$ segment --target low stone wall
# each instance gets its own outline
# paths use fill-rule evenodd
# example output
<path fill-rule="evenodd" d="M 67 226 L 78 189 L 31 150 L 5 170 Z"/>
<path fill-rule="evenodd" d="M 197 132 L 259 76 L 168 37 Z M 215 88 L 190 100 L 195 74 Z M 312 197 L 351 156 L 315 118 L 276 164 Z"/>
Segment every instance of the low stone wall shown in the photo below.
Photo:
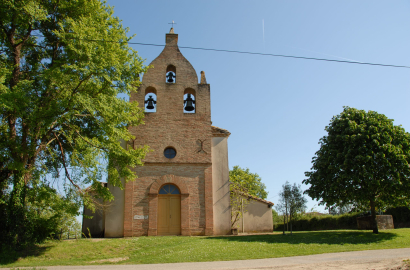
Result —
<path fill-rule="evenodd" d="M 376 219 L 378 227 L 379 230 L 390 229 L 394 229 L 393 219 L 391 215 L 376 215 Z M 367 216 L 363 217 L 358 217 L 357 220 L 357 226 L 359 230 L 372 230 L 372 217 L 370 216 Z"/>

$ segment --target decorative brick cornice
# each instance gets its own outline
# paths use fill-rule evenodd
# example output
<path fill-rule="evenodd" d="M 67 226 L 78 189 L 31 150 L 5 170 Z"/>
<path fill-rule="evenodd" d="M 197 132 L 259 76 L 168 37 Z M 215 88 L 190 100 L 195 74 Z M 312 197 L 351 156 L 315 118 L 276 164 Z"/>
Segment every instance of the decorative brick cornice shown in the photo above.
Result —
<path fill-rule="evenodd" d="M 215 126 L 212 126 L 212 136 L 215 137 L 228 137 L 232 134 L 229 131 Z"/>

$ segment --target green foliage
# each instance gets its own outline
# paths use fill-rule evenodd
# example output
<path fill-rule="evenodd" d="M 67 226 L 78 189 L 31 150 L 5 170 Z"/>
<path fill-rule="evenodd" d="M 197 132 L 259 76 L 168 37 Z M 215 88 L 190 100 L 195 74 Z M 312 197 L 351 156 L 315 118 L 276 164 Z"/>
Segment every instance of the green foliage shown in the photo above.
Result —
<path fill-rule="evenodd" d="M 356 206 L 352 204 L 336 204 L 338 205 L 329 206 L 328 205 L 326 209 L 330 212 L 328 213 L 334 215 L 338 215 L 345 214 L 351 212 L 355 209 L 355 210 L 359 211 L 357 206 Z M 364 210 L 366 209 L 361 209 Z"/>
<path fill-rule="evenodd" d="M 29 188 L 26 197 L 26 202 L 24 215 L 24 219 L 19 224 L 26 227 L 24 239 L 25 243 L 37 243 L 42 242 L 48 238 L 56 238 L 60 239 L 61 234 L 67 234 L 67 231 L 79 230 L 79 224 L 75 217 L 78 214 L 80 203 L 74 199 L 68 196 L 64 197 L 58 194 L 56 190 L 42 183 Z M 14 214 L 9 211 L 14 209 L 9 208 L 2 217 L 2 223 L 5 228 L 9 228 L 9 231 L 3 231 L 3 239 L 12 239 L 16 230 L 12 227 L 17 225 L 9 218 Z M 7 249 L 11 243 L 1 242 L 0 246 L 0 250 Z"/>
<path fill-rule="evenodd" d="M 250 202 L 248 198 L 240 195 L 241 193 L 236 190 L 230 193 L 230 200 L 231 220 L 231 228 L 239 228 L 240 226 L 239 222 L 240 220 L 247 211 L 246 207 L 249 203 Z"/>
<path fill-rule="evenodd" d="M 361 215 L 358 213 L 348 213 L 350 214 L 338 215 L 303 215 L 298 218 L 292 222 L 292 229 L 295 231 L 308 231 L 329 230 L 352 229 L 357 229 L 357 223 L 356 218 Z M 274 226 L 274 231 L 283 231 L 284 224 L 278 224 Z"/>
<path fill-rule="evenodd" d="M 244 187 L 237 183 L 230 183 L 230 200 L 231 222 L 231 228 L 239 228 L 239 220 L 242 218 L 244 213 L 247 212 L 246 207 L 249 203 L 250 202 L 246 192 L 247 191 Z"/>
<path fill-rule="evenodd" d="M 334 215 L 323 214 L 317 213 L 308 213 L 300 215 L 293 221 L 293 230 L 298 231 L 306 231 L 329 230 L 354 229 L 357 229 L 357 217 L 363 216 L 363 212 L 352 212 L 354 213 L 349 213 Z M 404 227 L 410 227 L 410 209 L 407 207 L 396 207 L 394 208 L 389 208 L 383 213 L 387 215 L 392 215 L 394 223 L 395 228 Z M 274 226 L 274 231 L 283 231 L 283 226 L 282 222 L 277 222 Z M 283 216 L 279 216 L 278 220 L 283 220 Z"/>
<path fill-rule="evenodd" d="M 272 210 L 272 215 L 273 223 L 274 225 L 283 222 L 283 216 L 280 216 L 273 208 Z"/>
<path fill-rule="evenodd" d="M 377 225 L 375 221 L 376 209 L 391 205 L 396 206 L 409 204 L 410 177 L 410 135 L 400 126 L 394 126 L 393 121 L 382 114 L 372 111 L 367 112 L 353 108 L 345 107 L 341 114 L 333 117 L 329 125 L 325 129 L 329 134 L 320 139 L 320 148 L 312 159 L 313 165 L 310 172 L 305 172 L 306 178 L 303 183 L 311 186 L 305 192 L 314 199 L 321 200 L 321 204 L 333 205 L 355 203 L 371 208 L 374 225 L 374 233 L 378 232 Z"/>
<path fill-rule="evenodd" d="M 293 186 L 287 181 L 282 187 L 282 191 L 279 194 L 279 202 L 276 207 L 280 212 L 291 215 L 291 216 L 301 212 L 305 211 L 306 207 L 307 200 L 303 195 L 303 191 L 301 190 L 301 186 L 294 183 Z"/>
<path fill-rule="evenodd" d="M 229 174 L 229 178 L 231 183 L 231 187 L 237 188 L 241 187 L 241 191 L 260 198 L 266 199 L 268 194 L 265 184 L 263 184 L 261 179 L 259 175 L 255 173 L 251 173 L 248 168 L 243 169 L 238 166 L 234 166 L 232 170 L 230 170 Z"/>
<path fill-rule="evenodd" d="M 238 166 L 234 166 L 232 170 L 231 169 L 229 173 L 230 185 L 230 195 L 231 217 L 231 227 L 234 228 L 240 227 L 239 226 L 238 222 L 243 215 L 244 212 L 246 212 L 246 205 L 249 204 L 249 199 L 247 195 L 250 195 L 265 199 L 267 198 L 268 192 L 265 190 L 266 186 L 261 181 L 261 179 L 258 174 L 249 172 L 249 168 L 243 169 Z"/>
<path fill-rule="evenodd" d="M 300 186 L 295 183 L 292 186 L 288 181 L 282 186 L 282 190 L 279 194 L 279 202 L 276 206 L 276 209 L 284 214 L 288 223 L 288 217 L 290 218 L 291 228 L 291 233 L 293 228 L 293 222 L 292 224 L 293 219 L 297 218 L 298 213 L 305 212 L 307 200 L 304 198 L 303 193 Z"/>
<path fill-rule="evenodd" d="M 387 215 L 392 215 L 395 228 L 404 227 L 410 227 L 410 208 L 406 206 L 401 206 L 403 207 L 397 207 L 389 208 L 383 213 Z"/>
<path fill-rule="evenodd" d="M 30 234 L 33 219 L 41 223 L 42 218 L 33 218 L 30 204 L 38 199 L 32 196 L 42 196 L 42 191 L 33 195 L 33 189 L 44 186 L 46 177 L 53 177 L 58 181 L 67 181 L 72 185 L 66 188 L 67 196 L 64 200 L 80 196 L 88 208 L 93 209 L 93 202 L 85 188 L 90 185 L 96 196 L 108 201 L 114 199 L 110 191 L 99 183 L 107 173 L 110 184 L 123 188 L 120 178 L 126 181 L 135 179 L 136 175 L 131 168 L 141 164 L 147 151 L 146 147 L 127 150 L 120 146 L 122 140 L 126 142 L 132 138 L 127 128 L 142 123 L 143 113 L 134 102 L 128 103 L 118 95 L 129 95 L 139 84 L 139 74 L 145 71 L 140 56 L 126 44 L 130 39 L 118 18 L 113 17 L 113 9 L 97 0 L 47 1 L 27 0 L 15 1 L 5 0 L 0 3 L 0 213 L 9 220 L 0 225 L 0 241 L 21 245 L 30 239 L 37 241 Z"/>

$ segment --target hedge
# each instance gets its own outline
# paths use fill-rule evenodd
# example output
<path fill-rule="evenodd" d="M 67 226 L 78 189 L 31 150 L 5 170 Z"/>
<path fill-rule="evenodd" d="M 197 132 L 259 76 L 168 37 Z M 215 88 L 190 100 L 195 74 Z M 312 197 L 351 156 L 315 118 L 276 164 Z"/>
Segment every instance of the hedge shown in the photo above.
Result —
<path fill-rule="evenodd" d="M 400 207 L 390 208 L 386 210 L 385 214 L 394 216 L 393 217 L 393 221 L 395 229 L 396 228 L 410 227 L 410 210 L 408 207 L 402 206 L 404 207 Z"/>
<path fill-rule="evenodd" d="M 363 215 L 363 213 L 347 213 L 349 214 L 337 215 L 323 215 L 309 216 L 305 215 L 300 217 L 292 222 L 292 231 L 303 231 L 326 230 L 349 229 L 357 229 L 357 222 L 356 218 Z M 410 227 L 410 209 L 407 207 L 388 208 L 384 214 L 393 216 L 393 220 L 395 228 Z M 283 231 L 284 223 L 274 224 L 274 231 Z M 289 225 L 289 231 L 290 229 L 290 223 Z"/>
<path fill-rule="evenodd" d="M 347 214 L 334 216 L 332 215 L 319 215 L 311 217 L 306 216 L 302 216 L 302 217 L 292 222 L 292 231 L 302 231 L 325 230 L 348 229 L 357 229 L 357 223 L 356 218 L 361 215 L 358 213 L 354 213 L 352 214 Z M 283 224 L 274 224 L 274 231 L 283 231 Z M 290 230 L 290 223 L 289 228 Z"/>

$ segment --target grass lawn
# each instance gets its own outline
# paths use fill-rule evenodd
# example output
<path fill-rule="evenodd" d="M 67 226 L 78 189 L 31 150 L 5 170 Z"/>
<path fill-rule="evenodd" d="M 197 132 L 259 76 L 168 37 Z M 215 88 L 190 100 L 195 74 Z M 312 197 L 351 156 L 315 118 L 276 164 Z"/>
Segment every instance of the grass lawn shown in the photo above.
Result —
<path fill-rule="evenodd" d="M 161 263 L 217 261 L 222 260 L 237 260 L 269 258 L 339 252 L 377 249 L 410 248 L 410 228 L 405 229 L 383 230 L 377 236 L 370 231 L 344 230 L 332 231 L 294 232 L 292 236 L 279 234 L 220 237 L 183 237 L 179 236 L 145 237 L 117 239 L 88 239 L 57 241 L 50 241 L 20 252 L 9 251 L 3 252 L 0 257 L 0 267 L 31 267 L 61 265 L 123 264 L 138 264 Z"/>

